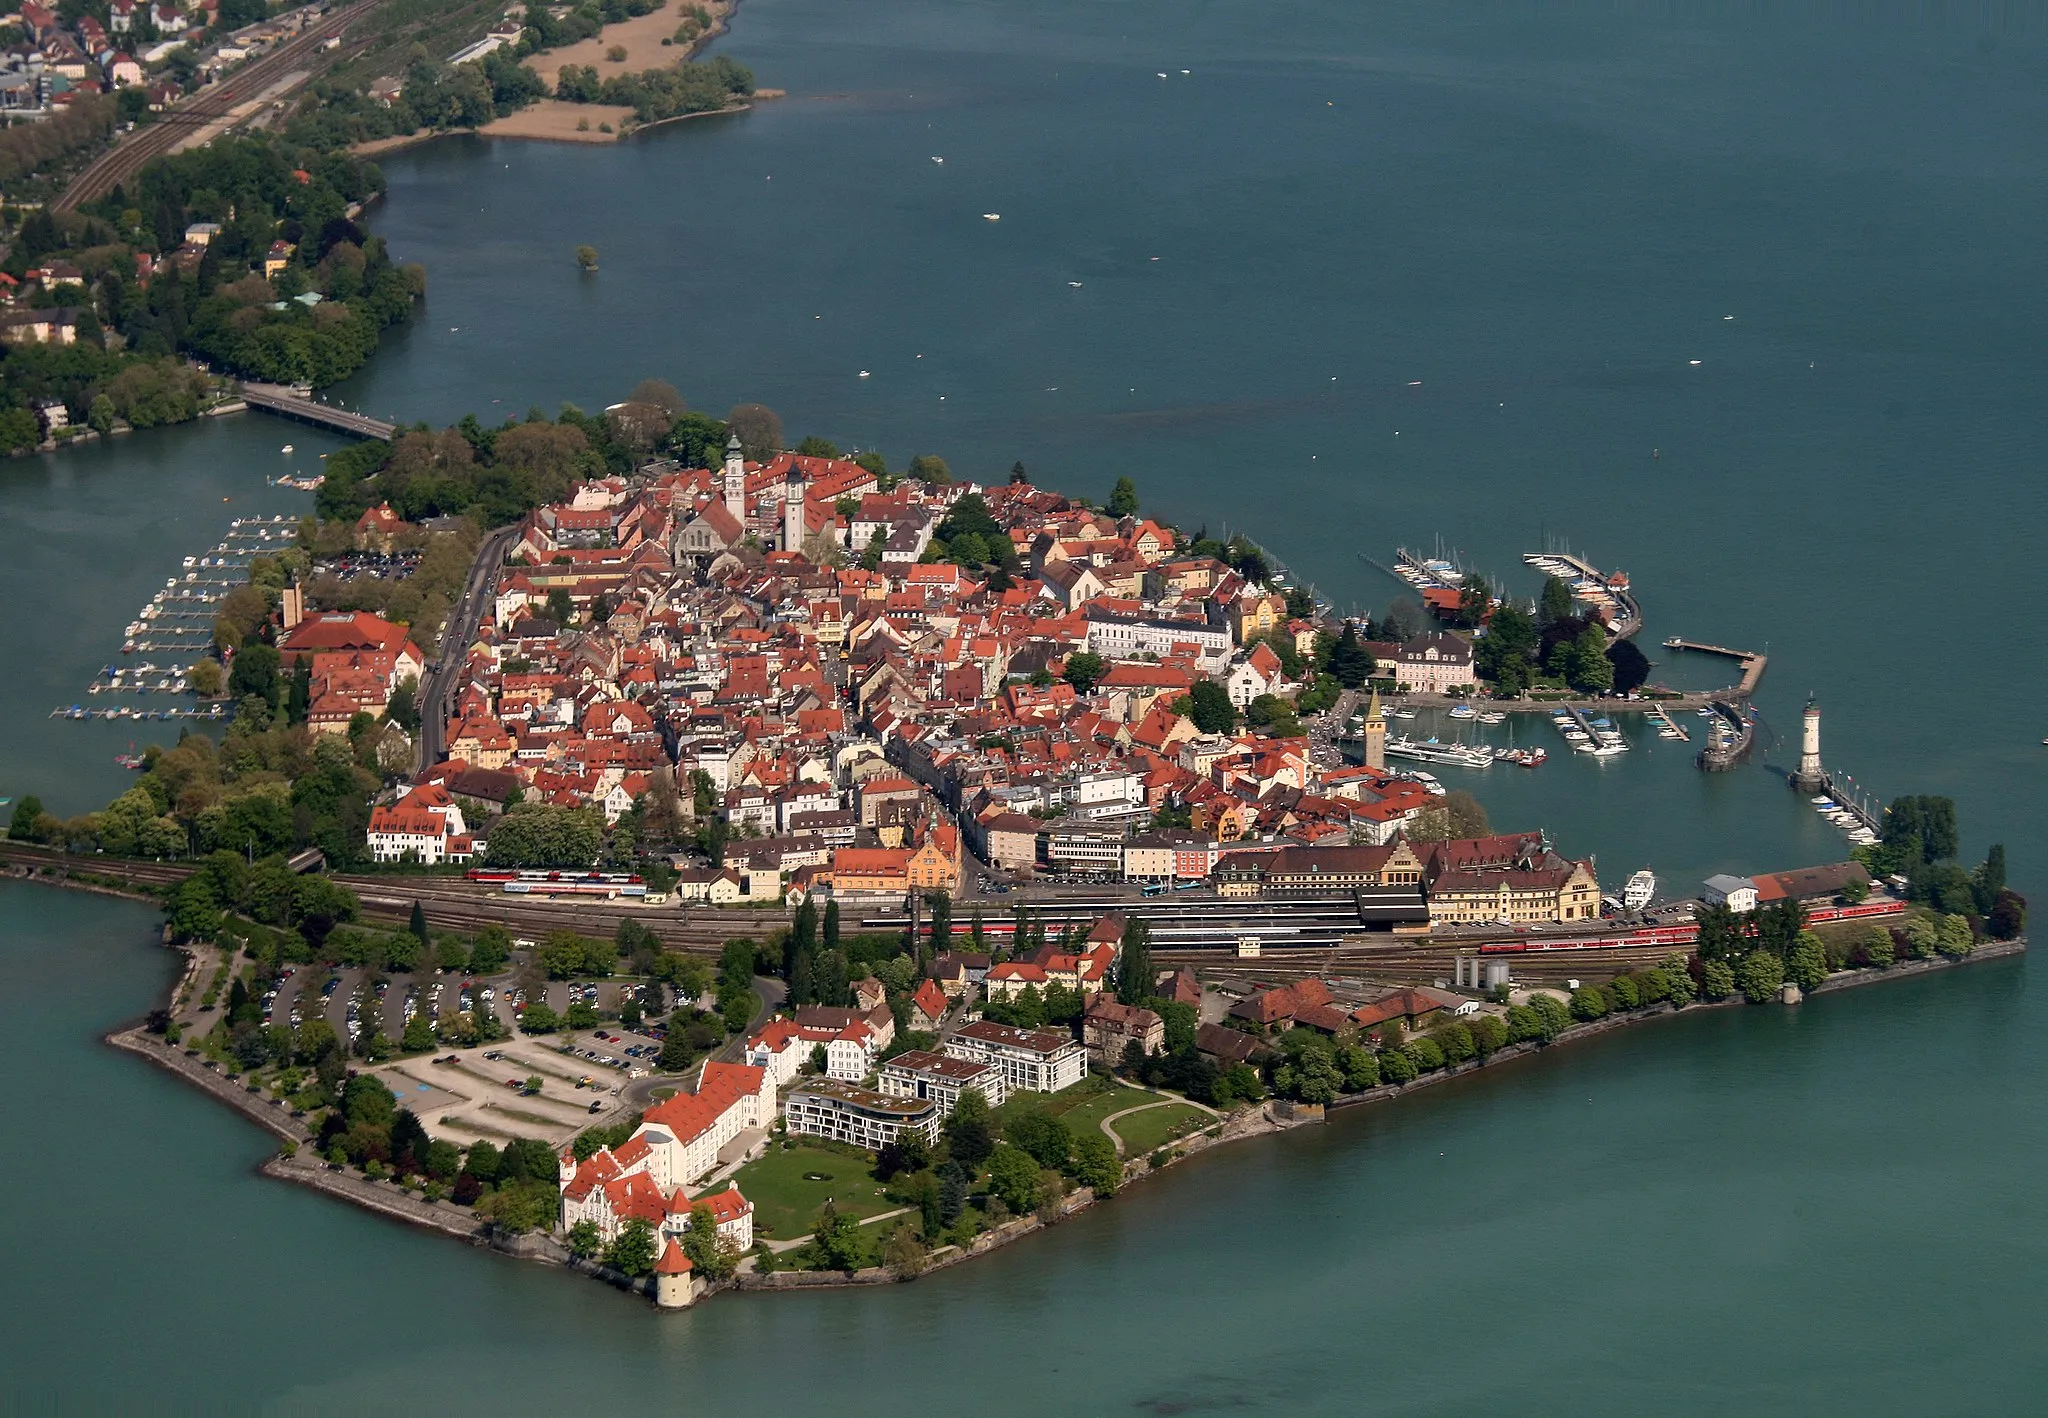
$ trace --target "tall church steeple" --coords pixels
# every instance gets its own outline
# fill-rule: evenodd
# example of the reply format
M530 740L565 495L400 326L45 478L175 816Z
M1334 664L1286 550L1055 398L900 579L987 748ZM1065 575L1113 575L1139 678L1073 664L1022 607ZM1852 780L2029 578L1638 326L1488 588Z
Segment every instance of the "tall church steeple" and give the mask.
M744 528L746 517L745 480L744 456L739 438L735 432L728 440L723 475L723 499L729 512Z
M1381 711L1378 692L1376 688L1370 692L1369 705L1363 727L1363 739L1365 766L1377 772L1385 772L1385 753L1386 723Z

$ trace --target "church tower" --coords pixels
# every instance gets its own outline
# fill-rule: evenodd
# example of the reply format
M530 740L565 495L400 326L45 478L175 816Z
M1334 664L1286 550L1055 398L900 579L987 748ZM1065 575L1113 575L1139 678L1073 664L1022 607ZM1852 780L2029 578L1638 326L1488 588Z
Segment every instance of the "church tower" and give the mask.
M733 434L728 439L723 475L723 499L729 512L744 528L746 521L745 474L743 450L737 435Z
M1371 693L1367 714L1363 726L1364 762L1367 767L1377 772L1385 772L1385 753L1386 723L1381 711L1378 692L1375 688Z
M799 552L803 550L806 522L805 513L806 481L800 468L793 462L785 481L782 509L782 547L784 551Z

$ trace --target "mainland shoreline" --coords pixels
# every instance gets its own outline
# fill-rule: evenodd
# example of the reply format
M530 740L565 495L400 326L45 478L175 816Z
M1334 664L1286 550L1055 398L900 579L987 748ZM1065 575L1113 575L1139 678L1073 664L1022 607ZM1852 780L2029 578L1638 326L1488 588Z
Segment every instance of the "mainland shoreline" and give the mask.
M349 151L369 159L416 147L443 137L468 136L591 145L615 144L644 131L689 119L750 112L755 102L786 97L786 90L760 87L745 101L720 108L636 123L631 107L577 102L551 97L538 99L515 112L472 129L432 129L354 144ZM561 69L584 62L594 67L609 66L604 53L622 41L628 55L618 73L646 72L696 60L713 42L727 34L741 0L708 0L709 25L687 44L662 43L661 30L672 27L680 10L667 7L604 27L598 34L556 50L539 51L526 60L553 93ZM665 57L662 50L670 51L666 63L647 62Z
M429 1202L388 1180L376 1181L324 1161L309 1149L314 1137L283 1105L231 1079L189 1050L132 1022L104 1035L105 1044L159 1067L280 1139L282 1147L254 1169L266 1177L311 1188L389 1219L519 1259L575 1270L635 1294L652 1295L652 1283L576 1258L551 1234L501 1235L477 1220L473 1213L450 1202ZM1569 1026L1549 1040L1509 1044L1489 1056L1422 1074L1413 1080L1340 1096L1324 1107L1266 1099L1146 1156L1124 1161L1119 1191L1191 1158L1224 1146L1325 1123L1330 1113L1394 1100L1507 1063L1528 1060L1623 1029L1706 1010L1748 1006L1738 993L1718 1001L1696 1000L1680 1008L1667 1002ZM963 1247L940 1248L918 1271L903 1275L882 1266L854 1271L746 1271L705 1288L705 1297L725 1290L773 1292L902 1283L991 1253L1092 1207L1102 1201L1087 1187L1076 1187L1049 1210L999 1223ZM2024 937L1983 943L1962 957L1940 956L1836 973L1808 993L1813 996L2023 955L2029 944ZM107 895L127 896L86 883L30 878ZM166 944L186 956L188 979L196 956L183 947ZM175 1000L180 985L173 985L158 1007Z

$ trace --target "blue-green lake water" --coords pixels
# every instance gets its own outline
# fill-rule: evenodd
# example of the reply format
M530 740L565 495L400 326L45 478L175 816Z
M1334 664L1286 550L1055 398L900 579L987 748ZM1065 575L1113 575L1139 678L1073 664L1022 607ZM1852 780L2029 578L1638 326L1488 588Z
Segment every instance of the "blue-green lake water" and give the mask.
M1042 483L1098 494L1128 473L1151 508L1191 526L1249 530L1336 604L1382 607L1398 587L1364 561L1442 538L1479 569L1532 593L1518 556L1556 538L1635 579L1648 630L1770 651L1761 709L1785 733L1810 691L1826 706L1826 757L1878 793L1952 793L1971 854L2005 840L2023 891L2039 879L2048 677L2030 613L2045 597L2042 391L2048 388L2048 29L2035 8L1426 5L988 4L911 0L881 8L748 0L723 48L792 97L598 149L456 139L390 157L375 228L431 274L428 307L340 396L409 419L607 402L654 375L713 412L758 398L807 431L992 479L1021 458ZM2012 963L1776 1010L1681 1019L1302 1134L1225 1150L992 1261L879 1293L739 1300L668 1318L591 1286L416 1235L249 1174L267 1141L182 1087L92 1043L105 1025L144 1008L164 974L141 907L0 886L0 949L22 1010L0 1047L25 1146L10 1218L6 1370L51 1407L356 1410L406 1394L462 1413L664 1401L698 1412L1420 1412L1456 1405L1529 1413L2012 1413L2044 1402L2038 1248L2041 1005ZM251 416L0 468L0 583L11 593L0 788L79 812L120 788L112 758L140 729L59 722L146 596L237 513L304 507L262 479L334 443ZM1635 754L1473 778L1499 826L1542 826L1613 880L1651 864L1669 883L1838 858L1843 843L1782 785L1783 746L1735 774L1701 776L1682 747L1637 733ZM1673 661L1660 675L1713 683L1721 666Z

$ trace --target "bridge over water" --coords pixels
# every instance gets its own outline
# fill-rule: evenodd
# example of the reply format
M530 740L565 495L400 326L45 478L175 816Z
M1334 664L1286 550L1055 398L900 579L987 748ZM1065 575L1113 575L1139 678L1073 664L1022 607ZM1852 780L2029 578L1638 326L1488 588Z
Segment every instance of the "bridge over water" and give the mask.
M305 388L244 381L241 386L243 400L248 406L360 438L391 441L397 425L365 415L317 402Z

